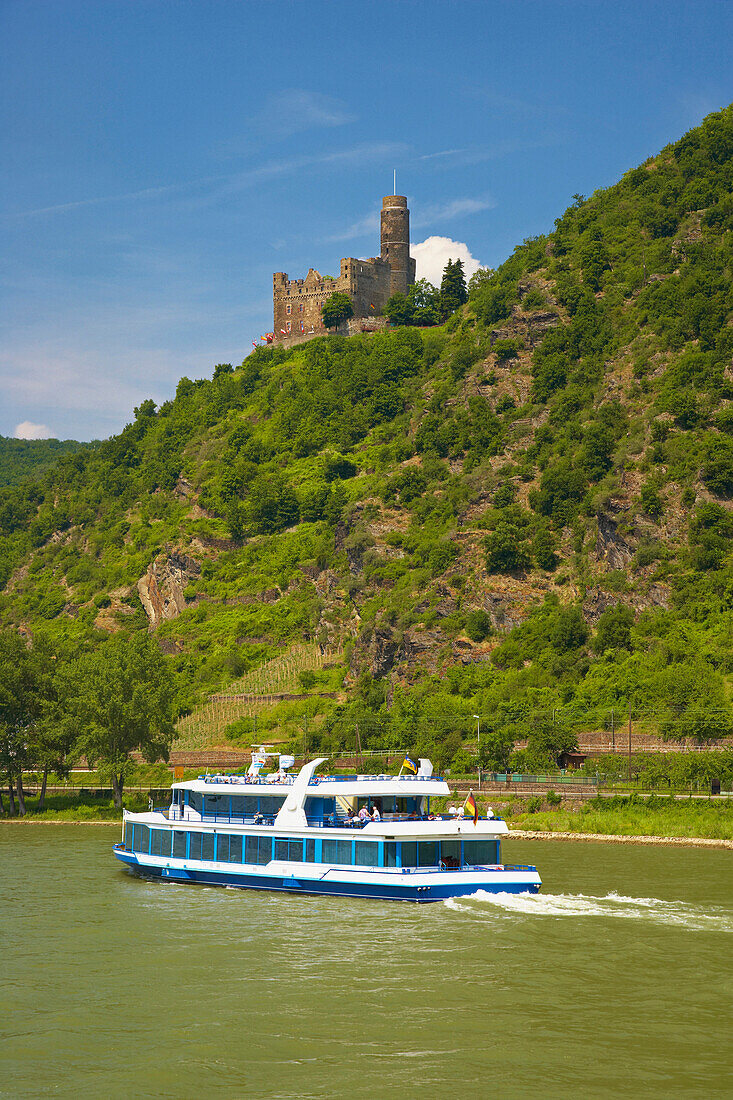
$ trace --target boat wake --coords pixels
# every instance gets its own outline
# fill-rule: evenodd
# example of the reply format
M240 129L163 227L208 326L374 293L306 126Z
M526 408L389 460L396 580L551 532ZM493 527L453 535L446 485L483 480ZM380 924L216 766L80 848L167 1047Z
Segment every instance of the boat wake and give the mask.
M487 912L487 906L505 913L546 917L599 917L640 920L663 925L681 926L694 931L733 932L733 911L717 906L704 907L689 905L681 901L639 897L629 897L612 892L602 897L582 894L532 894L492 893L480 890L474 894L461 898L446 899L445 906L452 910L476 915Z

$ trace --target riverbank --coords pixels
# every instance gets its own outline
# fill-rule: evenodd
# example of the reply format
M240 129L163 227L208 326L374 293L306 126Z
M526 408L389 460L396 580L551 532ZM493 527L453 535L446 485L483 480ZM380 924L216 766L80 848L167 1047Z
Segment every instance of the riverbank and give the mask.
M690 837L608 834L573 832L554 832L538 830L511 829L508 839L532 840L550 841L548 840L595 842L623 844L709 848L733 850L733 840L729 839Z
M733 839L614 834L606 834L575 832L557 832L511 828L507 839L512 840L571 841L642 845L709 848L733 850ZM119 827L120 820L98 819L100 820L62 818L57 816L28 815L23 818L0 818L0 824L21 825L86 825Z

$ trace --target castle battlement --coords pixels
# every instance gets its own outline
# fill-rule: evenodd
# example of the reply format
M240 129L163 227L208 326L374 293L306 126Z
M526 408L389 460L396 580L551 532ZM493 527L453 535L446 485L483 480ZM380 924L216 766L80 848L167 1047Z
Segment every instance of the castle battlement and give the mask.
M336 277L322 275L311 267L304 279L289 279L286 272L275 272L273 278L274 338L279 343L300 342L326 333L321 316L321 305L335 292L347 293L353 304L355 320L358 324L381 316L387 301L396 292L406 293L415 280L415 261L409 255L409 212L405 196L388 196L383 199L381 219L381 256L365 259L347 257L340 260L340 274Z

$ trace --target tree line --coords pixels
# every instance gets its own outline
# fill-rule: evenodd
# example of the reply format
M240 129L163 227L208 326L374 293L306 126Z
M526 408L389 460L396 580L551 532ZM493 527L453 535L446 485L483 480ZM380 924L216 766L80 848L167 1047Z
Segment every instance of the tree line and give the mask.
M146 633L116 634L100 644L74 655L57 647L40 634L30 642L14 630L0 631L0 782L7 792L10 815L27 813L23 774L33 770L43 774L38 809L44 809L48 772L67 778L71 767L83 758L111 783L116 808L121 808L124 783L134 763L130 754L139 751L148 762L168 758L178 716L176 675L157 645ZM0 812L6 811L0 787Z

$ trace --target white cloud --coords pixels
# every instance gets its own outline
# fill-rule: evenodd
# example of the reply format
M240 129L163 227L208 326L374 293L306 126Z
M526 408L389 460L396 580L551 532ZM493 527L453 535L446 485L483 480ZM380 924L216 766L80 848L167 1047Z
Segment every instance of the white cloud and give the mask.
M340 126L355 121L356 117L350 112L344 102L334 97L302 89L287 89L270 98L260 113L254 120L258 126L280 137L289 136L309 129Z
M461 198L452 200L444 204L425 207L419 210L417 216L413 220L414 226L419 228L429 226L437 222L450 220L494 208L496 204L492 198L488 197L483 199L473 198Z
M29 440L38 440L51 438L52 434L46 425L34 423L26 420L17 425L14 432L14 437L18 439Z
M470 278L483 265L473 256L465 243L455 241L447 237L431 236L421 243L411 245L411 255L416 259L416 279L426 279L435 286L440 286L443 272L448 260L462 260L466 279Z

